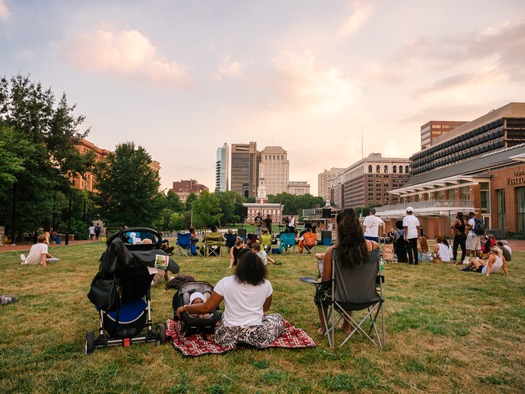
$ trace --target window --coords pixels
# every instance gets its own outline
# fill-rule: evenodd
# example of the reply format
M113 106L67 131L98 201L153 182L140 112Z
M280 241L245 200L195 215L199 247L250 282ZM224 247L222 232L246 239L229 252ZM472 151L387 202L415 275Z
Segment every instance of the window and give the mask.
M489 183L487 182L480 182L480 192L481 212L484 213L490 213L490 196Z
M376 168L376 173L380 173L380 165L377 165Z
M409 173L409 167L407 164L405 167L405 173Z
M384 173L388 173L388 166L386 165L384 165Z
M392 173L397 173L397 167L398 166L394 165L392 171L394 172Z
M517 205L516 209L517 215L517 229L519 233L525 233L525 187L515 188L516 192L516 201Z
M505 232L506 228L506 218L505 214L506 210L505 203L505 191L506 190L502 189L500 190L496 190L497 208L497 221L498 229L504 230Z
M403 173L403 166L400 165L399 168L399 173Z
M368 172L371 173L372 173L372 165L369 165L368 168Z

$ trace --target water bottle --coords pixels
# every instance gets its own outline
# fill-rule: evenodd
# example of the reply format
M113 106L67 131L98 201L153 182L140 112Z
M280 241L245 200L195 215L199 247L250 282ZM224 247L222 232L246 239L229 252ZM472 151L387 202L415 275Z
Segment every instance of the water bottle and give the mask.
M385 262L385 261L382 256L380 259L379 267L379 271L382 272L384 268Z

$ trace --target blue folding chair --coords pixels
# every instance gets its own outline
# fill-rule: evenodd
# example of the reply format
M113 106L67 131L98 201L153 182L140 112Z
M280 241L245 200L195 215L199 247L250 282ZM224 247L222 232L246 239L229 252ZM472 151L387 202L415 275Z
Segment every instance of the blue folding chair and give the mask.
M295 234L293 233L282 233L280 236L280 243L279 250L281 254L290 253L295 253Z
M176 244L178 247L179 254L182 256L190 257L194 254L192 250L191 235L191 233L187 232L185 233L177 233L177 239Z

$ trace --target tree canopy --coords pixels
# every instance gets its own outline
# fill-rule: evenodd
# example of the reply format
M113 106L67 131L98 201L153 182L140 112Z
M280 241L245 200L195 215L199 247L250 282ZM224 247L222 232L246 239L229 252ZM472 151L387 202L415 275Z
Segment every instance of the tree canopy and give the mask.
M160 218L165 204L165 198L159 191L160 185L159 174L151 168L151 157L143 147L135 147L134 142L126 142L117 146L114 152L110 153L104 162L99 163L95 171L97 194L95 198L100 215L108 226L118 227L125 226L152 226L154 222Z

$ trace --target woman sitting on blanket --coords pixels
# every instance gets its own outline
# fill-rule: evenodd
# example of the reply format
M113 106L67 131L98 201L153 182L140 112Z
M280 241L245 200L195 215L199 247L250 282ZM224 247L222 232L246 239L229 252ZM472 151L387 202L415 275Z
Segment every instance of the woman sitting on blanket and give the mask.
M337 241L335 245L328 248L323 256L318 256L324 258L323 264L321 281L328 284L332 278L332 254L335 248L337 255L337 263L343 267L358 264L373 264L377 262L377 255L370 253L379 247L377 243L369 240L365 240L363 231L358 218L352 208L347 208L338 214L336 219L337 225ZM331 285L321 284L318 288L314 299L316 304L319 305L323 298L328 297L331 292ZM318 305L321 328L317 329L320 335L325 335L327 330L323 322L323 312ZM340 328L348 334L351 328L348 322L345 320Z
M211 312L224 300L225 305L222 319L215 331L214 339L217 344L223 346L234 346L240 343L247 344L259 348L266 348L284 332L286 327L283 317L279 314L263 315L271 307L273 289L271 284L267 279L267 270L262 261L253 251L250 250L243 254L236 267L235 274L221 279L216 285L209 298L202 304L185 305L177 309L178 317L183 311L193 314L202 314Z

